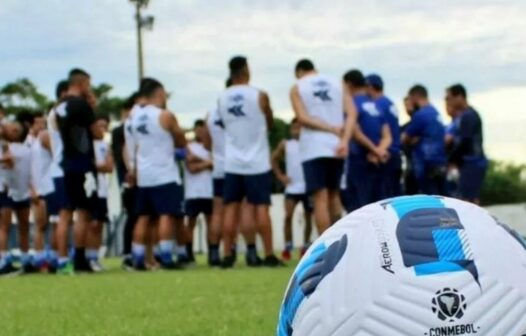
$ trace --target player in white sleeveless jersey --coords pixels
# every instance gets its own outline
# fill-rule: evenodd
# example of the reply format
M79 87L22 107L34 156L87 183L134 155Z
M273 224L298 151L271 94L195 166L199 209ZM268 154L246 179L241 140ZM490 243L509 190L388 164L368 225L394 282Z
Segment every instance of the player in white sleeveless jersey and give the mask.
M211 259L211 252L210 245L218 240L217 236L220 232L214 232L210 229L213 201L213 194L212 171L213 165L210 151L206 149L203 143L203 137L205 125L204 120L195 120L194 127L195 140L191 142L187 145L187 153L185 163L184 177L185 209L185 213L187 220L188 241L186 246L187 250L187 254L190 262L196 261L193 254L193 234L197 219L200 214L204 215L207 227L208 237L207 237L209 256L209 263Z
M303 245L300 254L302 256L310 244L310 239L312 228L312 206L310 197L306 192L305 182L299 148L299 139L301 126L297 119L293 119L289 127L290 139L281 141L272 154L272 165L274 173L277 178L285 187L285 202L284 206L285 210L284 228L285 248L282 254L282 259L287 261L291 259L291 252L293 248L292 222L295 209L298 203L302 202L304 211L304 236ZM280 165L284 157L286 172L283 172Z
M343 168L344 160L347 156L349 141L356 119L356 112L352 99L341 82L334 80L328 76L318 73L310 60L304 59L298 62L295 68L297 83L292 87L290 95L293 109L298 120L302 126L300 138L300 151L302 159L307 193L313 196L315 220L320 235L341 216L341 206L339 196L339 189Z
M225 128L225 165L224 200L225 204L223 230L224 257L222 266L226 268L233 267L235 260L231 250L236 233L237 219L241 203L246 196L247 201L255 210L256 222L263 239L265 256L264 265L271 266L277 266L282 263L273 255L272 230L269 210L272 181L270 159L270 152L268 140L268 128L272 122L272 112L268 95L260 90L249 85L250 73L246 57L237 56L229 61L230 75L233 85L225 90L220 96L218 106L219 114Z
M52 156L49 143L49 136L45 128L45 123L42 122L43 116L35 116L31 125L30 132L26 140L26 144L30 144L31 156L31 207L35 224L34 239L34 246L35 252L34 265L39 271L43 272L54 266L51 263L53 258L47 258L51 255L45 251L45 242L48 219L47 203L54 191L53 181L51 175ZM29 137L34 140L28 142Z
M93 134L94 140L94 147L95 161L97 172L97 177L96 184L90 187L92 191L90 199L93 211L92 216L92 222L88 230L86 250L86 257L90 263L91 268L96 272L101 272L103 268L99 261L99 251L102 245L103 225L108 222L108 205L109 175L113 170L113 157L108 143L104 140L104 136L108 129L109 119L104 116L97 116Z
M177 120L174 115L165 109L167 96L162 84L156 80L150 79L141 83L140 94L145 98L145 104L133 110L131 117L130 130L136 148L135 161L135 169L138 188L137 197L137 209L139 216L134 232L134 240L132 250L135 267L141 270L145 269L146 246L146 232L151 217L159 217L160 261L161 267L169 269L177 268L179 265L173 261L172 254L174 243L173 239L174 225L181 225L183 216L182 208L183 198L183 193L179 171L174 159L175 148L187 146L184 133L178 125ZM174 223L177 218L178 222Z
M22 270L29 273L34 271L34 267L29 253L29 227L30 205L31 174L30 170L31 166L31 150L24 142L26 135L24 128L19 122L13 122L6 125L4 137L9 141L9 154L13 159L13 164L9 170L7 177L8 196L11 202L11 208L15 215L18 227L19 247L22 253L21 261L22 263Z

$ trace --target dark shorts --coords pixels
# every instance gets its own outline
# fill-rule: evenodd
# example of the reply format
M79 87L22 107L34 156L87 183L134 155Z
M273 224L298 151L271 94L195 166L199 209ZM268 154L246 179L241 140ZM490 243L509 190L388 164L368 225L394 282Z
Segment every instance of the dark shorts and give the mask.
M312 200L306 193L302 194L285 194L285 199L294 201L296 203L302 203L303 207L306 212L311 212L313 211L313 207Z
M51 193L41 197L45 202L48 216L57 216L59 213L59 207L57 201L56 192Z
M7 192L1 192L0 195L0 209L9 208L13 207L12 206L11 201L7 194Z
M458 185L460 197L466 200L474 200L480 197L481 190L485 177L487 169L487 161L483 162L464 162L459 170L460 174L459 183Z
M17 201L10 199L11 208L15 210L27 209L30 208L31 202L29 198L28 199Z
M85 181L85 173L65 172L64 177L64 186L66 198L66 208L63 203L61 209L75 210L79 209L91 211L91 204L90 199L87 195L84 187Z
M54 190L53 196L52 196L57 216L60 210L67 209L71 208L67 194L65 185L65 181L63 177L53 178L55 192Z
M248 203L255 205L271 205L272 176L270 172L253 175L244 175L228 173L226 174L224 182L224 191L223 195L225 204L237 202L241 202L246 197Z
M347 189L346 189L348 200L346 206L346 211L353 211L366 205L383 199L382 188L385 182L382 167L370 163L364 158L351 156L348 161L347 180Z
M136 199L137 203L137 213L139 216L144 215L153 216L170 215L181 219L184 215L183 208L183 187L174 182L157 186L149 187L138 187Z
M333 158L318 158L311 160L302 163L306 185L307 193L310 194L323 189L335 190L339 190L343 170L344 160Z
M185 200L185 216L192 218L198 217L200 213L208 216L212 214L213 206L213 199L201 198L199 199L191 199Z
M223 198L224 190L224 178L214 178L213 181L213 196L216 197Z
M91 205L91 209L92 219L104 223L108 222L108 211L107 198L101 198L97 196L92 196L90 199Z

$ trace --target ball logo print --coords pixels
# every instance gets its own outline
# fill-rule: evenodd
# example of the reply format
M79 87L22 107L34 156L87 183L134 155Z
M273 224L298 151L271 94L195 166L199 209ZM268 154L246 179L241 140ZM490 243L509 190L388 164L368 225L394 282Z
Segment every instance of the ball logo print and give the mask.
M465 302L465 297L455 289L445 288L442 290L437 291L435 296L432 300L432 310L437 316L440 320L445 321L453 322L460 319L464 316L464 312L468 305Z

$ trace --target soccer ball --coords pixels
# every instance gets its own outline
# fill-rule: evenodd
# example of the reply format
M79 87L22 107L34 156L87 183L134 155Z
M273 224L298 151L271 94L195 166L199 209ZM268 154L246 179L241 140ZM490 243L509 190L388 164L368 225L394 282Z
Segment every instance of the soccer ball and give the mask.
M430 196L409 196L390 199L366 206L344 217L314 242L298 265L290 281L281 308L277 331L277 336L344 336L357 335L404 336L411 335L434 336L465 335L514 336L526 334L526 243L518 234L492 217L488 212L478 206L450 198Z

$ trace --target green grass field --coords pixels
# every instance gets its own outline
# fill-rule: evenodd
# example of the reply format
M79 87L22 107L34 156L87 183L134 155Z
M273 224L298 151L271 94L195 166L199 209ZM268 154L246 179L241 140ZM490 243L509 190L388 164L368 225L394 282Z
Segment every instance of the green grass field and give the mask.
M120 269L118 259L104 261L108 269L104 274L65 276L43 275L27 275L0 279L0 335L5 336L11 335L52 336L72 335L79 336L106 335L110 336L127 335L182 335L186 336L229 335L269 336L274 334L280 305L287 282L293 270L293 266L277 269L248 269L240 261L234 270L209 269L201 259L198 266L187 270L174 272L160 271L144 273L130 273Z

